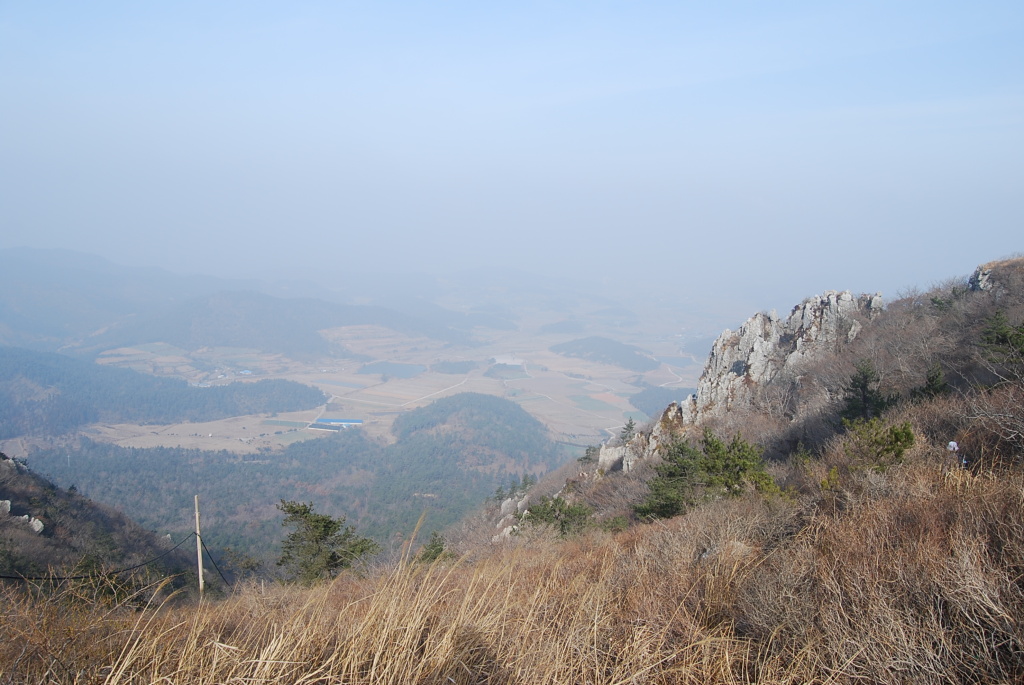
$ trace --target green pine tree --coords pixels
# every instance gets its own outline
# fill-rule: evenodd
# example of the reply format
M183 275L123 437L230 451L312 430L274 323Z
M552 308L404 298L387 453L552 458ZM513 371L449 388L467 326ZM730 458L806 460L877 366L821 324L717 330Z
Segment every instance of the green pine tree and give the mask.
M748 484L762 492L774 492L779 489L765 469L761 448L744 440L738 434L726 444L709 429L705 430L699 445L694 446L682 441L669 445L663 456L663 462L654 467L658 475L648 483L649 491L646 499L634 508L639 516L653 518L666 518L682 514L700 499L720 495L733 496L742 493Z
M417 561L424 563L431 563L438 560L443 560L455 557L454 555L446 549L446 543L444 538L438 531L433 531L428 541L422 548L418 556L416 557Z
M1019 380L1024 377L1024 324L1012 325L1002 311L997 311L989 321L982 332L981 341L985 356L993 365L993 369L1002 380Z
M531 505L523 522L533 525L548 525L554 527L563 538L580 532L590 525L593 511L590 507L583 503L572 504L563 498L558 496L552 497L543 496L537 503Z
M381 548L373 540L357 535L353 527L345 525L345 517L335 518L314 512L312 504L283 500L276 507L286 515L281 525L295 527L282 544L282 554L277 564L285 568L293 579L304 584L310 584L335 577L341 570L350 566L362 557L376 553Z
M632 439L636 432L636 424L631 416L621 430L619 437L623 444L627 443Z
M949 387L945 380L944 373L940 364L936 363L929 367L924 385L914 389L911 392L912 399L917 400L929 399L944 394L949 391Z
M879 387L880 377L870 360L863 359L857 362L855 372L844 389L844 404L841 414L842 418L848 420L867 420L879 415L898 401L898 396L894 395L887 396L880 392Z

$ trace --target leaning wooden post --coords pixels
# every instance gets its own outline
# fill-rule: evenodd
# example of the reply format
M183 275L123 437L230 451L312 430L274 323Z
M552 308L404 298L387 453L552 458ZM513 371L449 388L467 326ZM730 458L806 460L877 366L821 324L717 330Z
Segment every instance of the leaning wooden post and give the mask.
M200 598L202 598L204 591L204 581L202 551L202 544L200 528L200 523L199 500L198 495L195 495L195 516L196 528L197 550L198 576L199 590Z

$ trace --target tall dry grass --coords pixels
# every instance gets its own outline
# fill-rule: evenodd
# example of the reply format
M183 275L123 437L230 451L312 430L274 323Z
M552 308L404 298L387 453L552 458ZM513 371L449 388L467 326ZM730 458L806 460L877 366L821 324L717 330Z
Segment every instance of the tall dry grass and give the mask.
M91 633L95 639L83 645L52 644L18 656L5 649L4 678L9 682L342 683L523 683L730 682L750 658L748 647L723 631L704 629L686 607L648 599L634 603L633 583L654 584L656 558L647 550L629 549L602 539L573 542L567 550L555 544L501 551L469 567L403 565L369 579L347 578L310 590L275 586L267 593L252 585L224 601L188 607L155 607L132 614L95 614L84 608L67 611L60 622L25 597L5 610L5 623L27 624L36 635L68 630ZM672 595L666 589L663 577L657 583L660 598Z
M496 547L472 561L427 566L407 561L363 576L350 575L315 589L248 585L227 599L199 604L101 605L72 594L33 593L9 585L1 590L0 683L748 683L879 683L1020 682L1024 675L1024 480L1019 473L977 474L943 467L941 454L921 448L905 464L880 472L851 469L825 488L808 486L801 497L747 498L712 503L671 521L640 526L616 535L596 532L567 542L540 537ZM832 468L828 459L808 470Z

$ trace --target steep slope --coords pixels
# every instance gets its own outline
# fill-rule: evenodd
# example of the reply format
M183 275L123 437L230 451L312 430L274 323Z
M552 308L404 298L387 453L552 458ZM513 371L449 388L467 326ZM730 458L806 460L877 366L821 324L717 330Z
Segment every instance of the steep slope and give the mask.
M96 570L112 570L126 568L157 557L164 557L152 569L163 573L178 572L187 565L182 555L165 555L171 546L168 542L143 529L120 513L86 498L73 489L64 491L18 462L0 453L0 576L46 576L50 571L86 573Z
M880 294L859 296L832 291L808 299L796 306L785 320L772 314L757 313L735 332L727 330L718 337L706 363L696 393L678 403L672 403L648 430L639 432L626 446L613 442L602 446L599 465L603 470L630 469L640 460L655 459L663 445L706 424L726 433L740 432L761 442L773 456L782 457L801 444L809 448L822 445L840 429L839 405L859 364L866 364L878 377L880 394L908 402L924 393L930 377L973 398L972 390L1006 381L1007 369L997 367L983 343L986 328L998 314L1014 324L1024 318L1024 259L1010 259L978 266L969 278L901 299L883 309Z

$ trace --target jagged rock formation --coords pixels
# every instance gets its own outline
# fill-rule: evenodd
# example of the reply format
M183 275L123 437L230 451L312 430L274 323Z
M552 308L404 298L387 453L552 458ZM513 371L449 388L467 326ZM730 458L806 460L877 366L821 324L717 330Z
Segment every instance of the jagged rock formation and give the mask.
M17 517L13 517L13 519L24 524L33 532L38 534L42 532L45 526L43 522L35 518L27 515Z
M784 321L773 312L753 315L736 333L726 329L716 340L699 382L697 392L677 407L678 419L683 425L693 424L704 418L719 416L732 409L750 406L758 388L768 383L784 370L791 370L821 353L852 342L862 328L861 320L871 318L882 310L881 294L853 296L850 292L829 291L821 295L808 298L795 307Z
M643 431L637 432L626 444L615 446L605 444L601 446L598 458L599 472L604 473L620 469L625 472L630 472L639 461L649 458L658 453L661 447L673 441L685 428L687 424L682 420L680 405L672 402L649 432Z
M517 530L519 521L528 508L530 500L529 494L523 493L505 499L500 506L500 518L495 525L499 532L493 536L492 541L497 542L510 536Z
M598 467L601 471L608 472L620 466L625 470L626 466L625 457L629 451L627 445L614 446L607 444L601 445L598 460ZM634 437L634 440L641 435L638 432Z
M974 291L983 291L991 289L992 286L991 279L993 267L996 263L985 264L978 266L968 281L969 288Z
M1024 292L1024 257L981 264L972 276L899 300L882 316L881 294L855 296L849 292L829 291L801 302L784 319L773 313L757 313L735 332L727 330L719 336L705 365L696 394L668 407L657 422L625 442L614 440L599 447L596 465L567 480L560 494L569 500L609 503L617 486L624 493L647 478L643 468L634 477L597 484L614 470L629 473L650 459L657 463L666 446L705 426L719 435L742 434L781 458L800 443L819 446L836 433L838 406L856 359L867 359L887 373L888 391L910 398L930 379L932 367L959 370L961 384L968 387L986 368L971 370L970 340L977 339L982 320L1007 307L1011 321L1020 321L1024 315L1019 293ZM739 558L747 552L741 547L708 551L708 557Z
M602 445L598 458L598 469L604 473L620 469L626 472L631 471L637 462L656 453L661 445L671 440L673 432L672 425L662 420L655 424L650 432L638 432L626 443L618 446ZM667 412L678 405L672 402Z
M726 329L716 340L699 381L697 393L680 403L671 403L649 433L638 433L626 444L617 446L603 445L599 454L598 465L604 472L620 469L629 472L638 461L655 455L660 447L691 426L707 418L719 417L731 410L750 407L757 397L758 391L784 372L792 372L796 377L801 364L837 347L851 343L862 329L862 322L871 319L882 310L881 294L855 296L848 292L828 291L821 295L808 298L794 308L784 321L775 312L755 314L735 332Z

